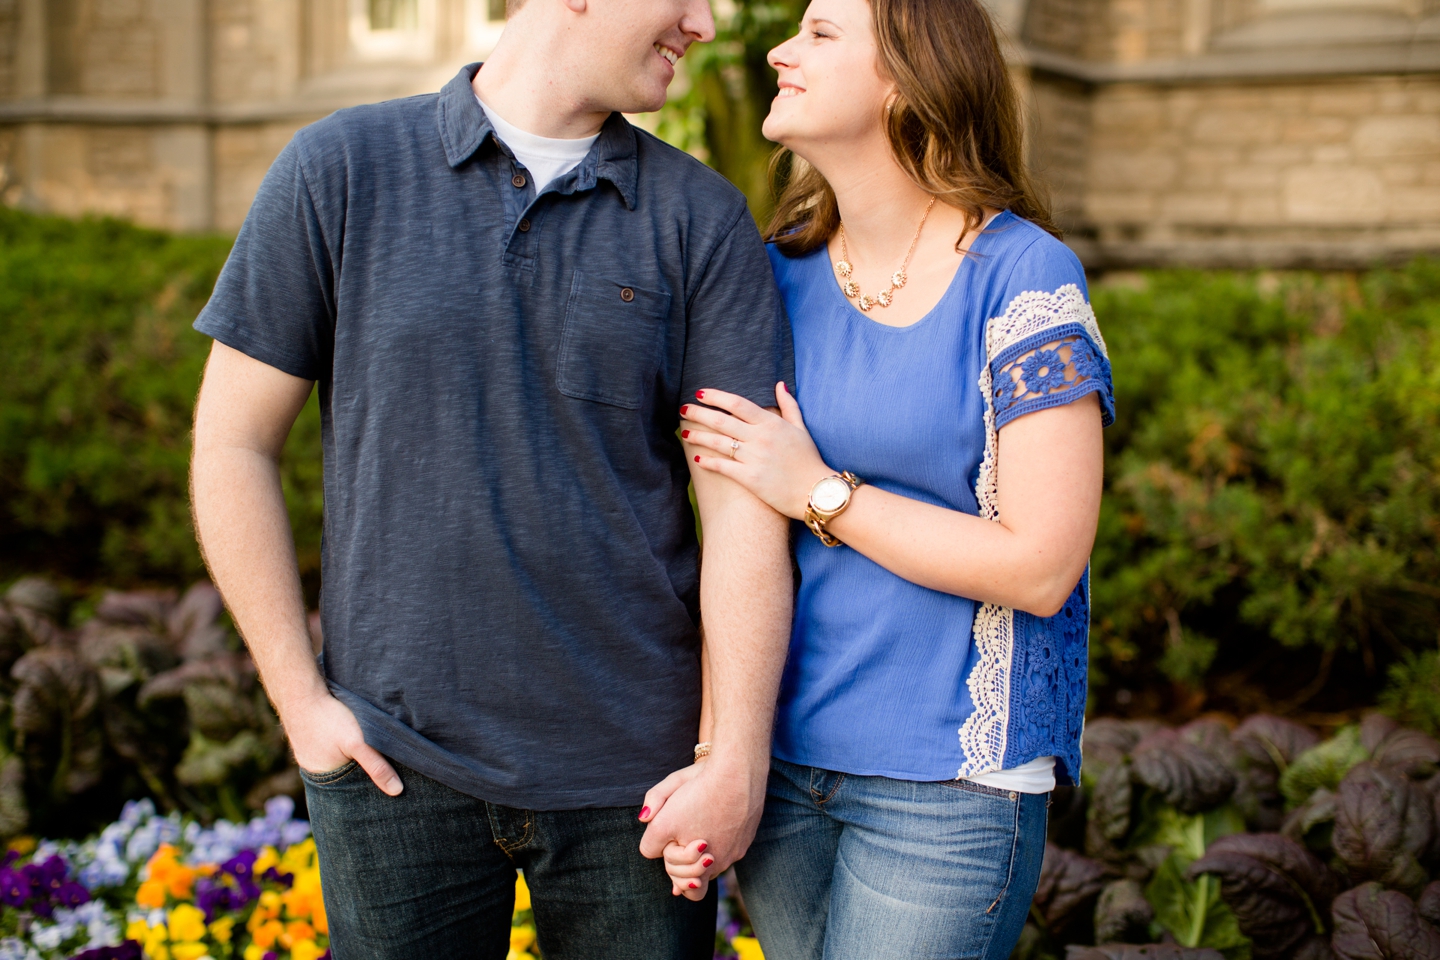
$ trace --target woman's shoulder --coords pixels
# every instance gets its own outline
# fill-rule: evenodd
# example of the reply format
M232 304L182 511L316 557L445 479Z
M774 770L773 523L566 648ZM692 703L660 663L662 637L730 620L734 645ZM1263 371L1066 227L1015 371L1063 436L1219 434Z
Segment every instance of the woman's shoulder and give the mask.
M1023 293L1053 293L1073 284L1084 297L1087 293L1085 271L1076 254L1058 238L1034 223L1006 211L994 220L985 233L992 241L987 251L997 294L1007 300Z

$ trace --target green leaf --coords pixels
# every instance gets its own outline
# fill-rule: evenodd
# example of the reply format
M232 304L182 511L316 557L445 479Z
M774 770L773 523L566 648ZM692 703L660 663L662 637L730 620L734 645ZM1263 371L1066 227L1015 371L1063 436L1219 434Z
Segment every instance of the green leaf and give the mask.
M1300 754L1280 777L1279 786L1289 810L1300 806L1319 788L1335 791L1350 769L1370 756L1362 744L1358 726L1351 725L1342 728L1331 738Z
M1220 884L1214 877L1203 875L1192 882L1185 879L1184 872L1189 860L1178 851L1164 861L1156 871L1145 891L1147 899L1155 911L1156 922L1170 932L1181 945L1189 947L1207 947L1222 951L1229 960L1243 960L1250 955L1249 942L1240 931L1235 916L1220 898Z

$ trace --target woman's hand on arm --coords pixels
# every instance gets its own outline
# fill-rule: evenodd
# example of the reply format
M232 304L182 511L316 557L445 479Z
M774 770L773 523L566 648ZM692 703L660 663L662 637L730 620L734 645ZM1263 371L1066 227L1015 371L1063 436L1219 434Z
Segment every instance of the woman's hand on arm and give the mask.
M805 426L798 404L781 381L775 389L779 415L742 397L721 391L706 389L697 392L697 398L714 410L694 403L682 407L682 438L687 454L699 468L721 474L735 480L776 511L795 520L804 518L811 487L819 480L836 472L826 465ZM732 441L739 441L740 448L732 448Z

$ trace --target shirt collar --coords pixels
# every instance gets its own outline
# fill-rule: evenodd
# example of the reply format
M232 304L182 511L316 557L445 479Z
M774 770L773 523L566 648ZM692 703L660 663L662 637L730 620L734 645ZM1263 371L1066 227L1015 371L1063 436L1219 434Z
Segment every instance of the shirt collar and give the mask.
M629 210L635 208L638 170L636 133L619 112L609 115L589 154L573 173L573 186L563 192L587 190L595 187L599 179L606 179L615 186ZM476 99L471 84L482 64L473 63L466 66L440 91L438 102L438 125L447 160L452 168L458 167L472 157L494 130Z

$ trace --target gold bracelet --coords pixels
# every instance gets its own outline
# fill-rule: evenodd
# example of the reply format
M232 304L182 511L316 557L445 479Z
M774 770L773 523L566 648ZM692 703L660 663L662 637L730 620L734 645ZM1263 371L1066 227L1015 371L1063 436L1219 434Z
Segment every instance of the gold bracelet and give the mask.
M705 742L697 743L694 749L694 761L698 762L711 754L712 745L709 741Z

